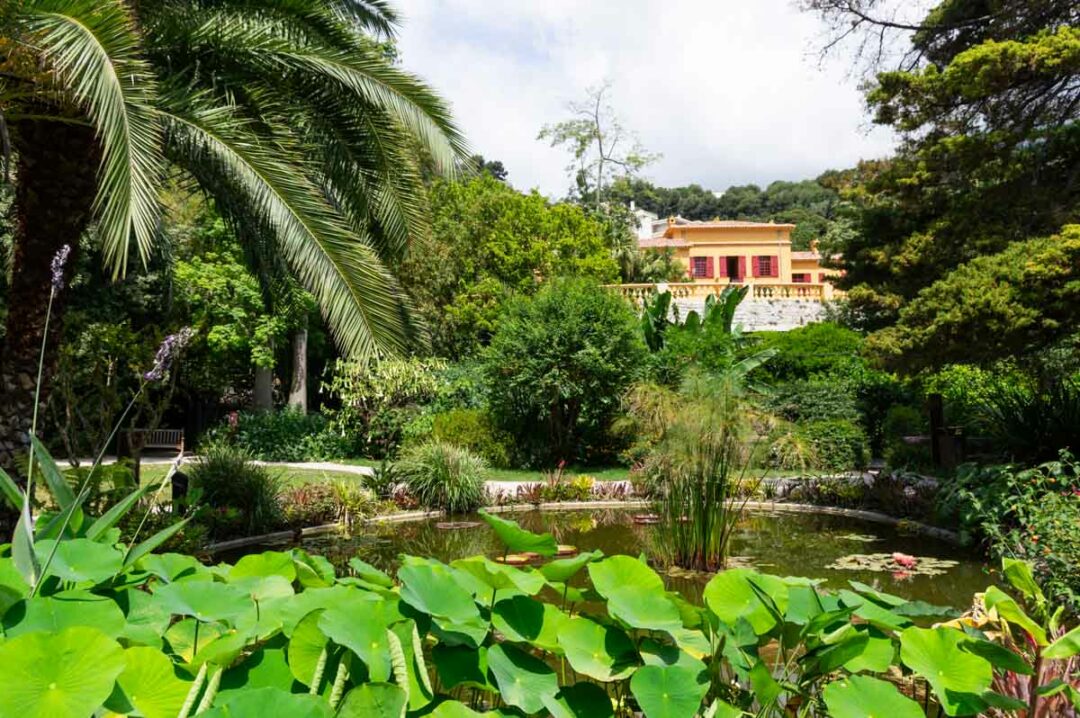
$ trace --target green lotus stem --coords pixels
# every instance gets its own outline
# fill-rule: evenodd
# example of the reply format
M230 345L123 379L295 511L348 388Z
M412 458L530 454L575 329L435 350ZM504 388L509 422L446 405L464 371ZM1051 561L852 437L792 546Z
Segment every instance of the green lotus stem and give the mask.
M346 681L349 675L349 671L345 655L343 655L341 660L338 665L335 677L329 697L330 708L335 710L343 695Z
M324 646L316 663L310 684L310 694L314 695L318 694L319 688L325 669L328 656L328 651L326 646Z
M197 653L199 633L199 629L201 622L196 618L196 622L194 632L192 655L193 660Z
M197 675L176 718L188 718L197 697L200 691L207 672L207 664L203 663Z
M224 668L218 667L213 674L209 682L205 693L196 711L196 714L209 710L216 696L221 680ZM204 662L203 667L207 666Z

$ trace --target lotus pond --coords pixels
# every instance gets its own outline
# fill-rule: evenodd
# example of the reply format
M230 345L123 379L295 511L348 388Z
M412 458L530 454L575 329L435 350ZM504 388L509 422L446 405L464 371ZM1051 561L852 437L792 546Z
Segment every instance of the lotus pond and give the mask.
M850 579L910 599L967 609L973 595L991 583L987 566L974 554L950 543L928 537L905 535L893 526L832 514L756 511L746 513L733 540L731 565L751 567L766 573L825 579L825 587L846 588ZM447 520L437 519L375 524L352 536L328 535L304 541L305 549L325 556L336 565L343 566L355 555L385 570L395 571L401 554L433 557L444 562L480 554L497 559L504 551L493 531L476 516L455 519L476 524L456 529L439 528ZM559 543L572 545L583 551L598 549L606 554L649 555L653 526L635 523L633 516L643 514L640 508L580 511L523 511L502 514L534 532L551 532ZM676 569L665 573L668 586L697 601L709 575L685 573ZM915 567L907 570L890 560L894 551L918 557Z

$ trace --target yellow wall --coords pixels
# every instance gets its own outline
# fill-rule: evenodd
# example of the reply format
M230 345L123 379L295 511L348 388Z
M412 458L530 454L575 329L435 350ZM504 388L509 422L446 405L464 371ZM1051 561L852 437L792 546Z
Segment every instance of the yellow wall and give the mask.
M746 265L745 283L789 283L791 279L791 251L789 230L785 229L685 229L674 227L674 237L691 242L687 255L687 267L691 266L690 259L694 257L713 257L714 278L694 278L698 282L724 282L732 279L719 276L719 264L722 257L744 257ZM778 258L778 276L754 277L752 258L757 256L773 256Z

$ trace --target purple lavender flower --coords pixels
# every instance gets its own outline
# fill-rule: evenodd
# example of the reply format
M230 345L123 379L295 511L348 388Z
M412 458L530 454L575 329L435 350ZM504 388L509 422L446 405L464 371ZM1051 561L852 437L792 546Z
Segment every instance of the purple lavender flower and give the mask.
M51 262L51 282L54 293L58 293L64 289L64 270L71 251L71 246L66 244L60 248L54 256Z
M155 382L163 380L170 370L173 363L184 347L190 340L193 335L192 328L184 327L176 333L167 335L162 342L157 351L153 367L144 374L144 380L151 382Z

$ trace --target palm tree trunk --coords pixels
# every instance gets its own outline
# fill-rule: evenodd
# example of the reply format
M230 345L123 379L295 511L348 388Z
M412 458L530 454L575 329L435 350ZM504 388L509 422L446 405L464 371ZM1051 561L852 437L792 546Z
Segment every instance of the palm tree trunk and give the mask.
M50 292L50 264L57 251L67 243L72 249L65 276L71 276L80 237L90 221L96 186L95 176L100 156L92 129L83 126L53 121L26 121L12 127L13 143L17 159L11 282L8 293L4 340L0 348L0 466L11 469L15 456L27 447L33 409L35 381ZM46 401L55 357L65 294L61 291L54 300L42 380L41 401Z
M308 331L306 324L302 328L298 328L293 335L292 344L292 377L288 402L289 406L293 407L305 413L307 412L307 347Z

